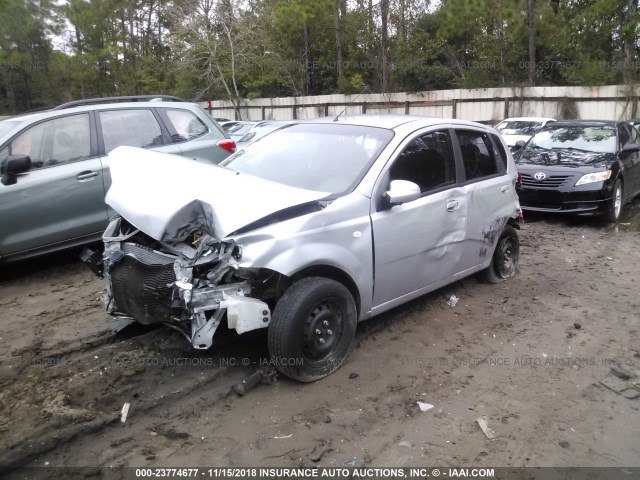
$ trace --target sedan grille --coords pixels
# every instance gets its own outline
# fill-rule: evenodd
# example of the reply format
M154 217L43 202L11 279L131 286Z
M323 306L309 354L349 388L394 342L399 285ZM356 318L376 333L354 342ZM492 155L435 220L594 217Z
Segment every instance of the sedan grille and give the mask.
M532 175L522 173L522 186L525 187L543 189L553 189L558 188L564 185L569 178L571 178L571 175L552 175L545 178L544 180L540 181L535 180Z
M113 296L120 312L129 315L142 324L152 324L170 319L174 315L171 306L173 290L173 285L176 279L173 267L173 257L136 245L124 244L123 249L125 257L114 265L111 272L111 280Z

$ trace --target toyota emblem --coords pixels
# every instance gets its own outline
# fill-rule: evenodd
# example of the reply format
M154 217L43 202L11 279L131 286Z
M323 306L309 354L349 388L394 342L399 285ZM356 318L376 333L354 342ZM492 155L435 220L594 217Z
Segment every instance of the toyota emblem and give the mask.
M533 176L535 180L540 182L541 181L545 180L547 176L546 175L544 172L538 172L533 175Z

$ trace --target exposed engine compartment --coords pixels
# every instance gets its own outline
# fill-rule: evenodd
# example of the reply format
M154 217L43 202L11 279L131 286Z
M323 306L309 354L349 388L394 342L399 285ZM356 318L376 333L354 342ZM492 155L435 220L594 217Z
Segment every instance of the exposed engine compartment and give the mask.
M192 232L184 242L172 244L157 241L141 232L121 217L117 217L110 223L103 237L105 247L103 263L107 294L107 312L115 317L132 319L144 325L162 323L179 331L198 349L210 348L214 334L226 314L228 326L240 333L269 326L271 311L277 299L280 274L266 269L246 269L238 268L243 249L233 241L221 242L206 234L198 231Z

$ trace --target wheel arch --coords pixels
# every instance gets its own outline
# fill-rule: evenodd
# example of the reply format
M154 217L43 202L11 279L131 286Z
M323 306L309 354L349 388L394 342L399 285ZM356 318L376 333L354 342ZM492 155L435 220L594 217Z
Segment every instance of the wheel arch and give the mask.
M616 181L619 180L621 181L623 192L623 200L624 202L625 188L625 179L624 175L622 171L621 170L616 178ZM615 181L614 184L615 186Z
M292 284L299 280L309 277L322 277L331 279L340 283L349 290L354 300L358 317L359 317L361 310L361 298L359 290L355 282L351 276L339 268L329 265L312 265L304 268L289 277Z

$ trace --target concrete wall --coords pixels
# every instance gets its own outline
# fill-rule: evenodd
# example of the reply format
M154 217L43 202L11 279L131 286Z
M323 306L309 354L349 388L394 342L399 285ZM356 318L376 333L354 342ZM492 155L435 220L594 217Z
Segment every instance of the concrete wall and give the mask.
M350 95L332 95L278 98L262 98L242 101L239 114L243 120L276 120L307 119L336 115L346 108L345 114L381 113L413 114L445 118L456 118L485 122L496 121L515 116L540 116L561 119L604 119L611 120L635 118L638 114L638 101L639 87L630 91L626 86L614 85L598 87L533 87L444 90L408 93ZM237 118L232 104L229 100L211 100L211 114L215 117ZM208 107L208 102L201 102L204 108Z

